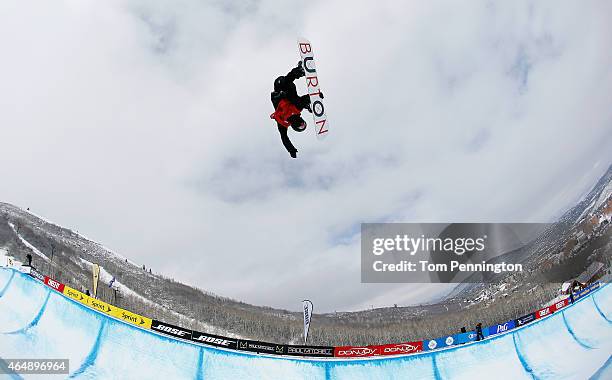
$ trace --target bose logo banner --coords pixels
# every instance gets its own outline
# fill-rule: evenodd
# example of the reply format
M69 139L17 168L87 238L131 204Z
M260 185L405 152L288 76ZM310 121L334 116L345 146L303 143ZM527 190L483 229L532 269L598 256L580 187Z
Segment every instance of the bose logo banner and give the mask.
M158 331L167 335L178 337L184 339L191 339L192 332L191 330L180 328L182 327L175 326L155 320L151 323L151 329Z
M220 347L224 347L233 349L237 349L237 341L226 339L228 338L213 335L205 334L199 332L193 331L191 340L197 342Z

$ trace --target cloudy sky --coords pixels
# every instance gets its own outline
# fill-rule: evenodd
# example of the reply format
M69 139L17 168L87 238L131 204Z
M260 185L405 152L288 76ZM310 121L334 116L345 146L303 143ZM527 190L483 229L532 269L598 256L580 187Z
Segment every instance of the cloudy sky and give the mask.
M422 222L549 221L580 198L612 162L612 44L611 3L607 1L410 1L347 2L343 1L285 1L107 0L36 1L8 0L0 2L0 200L30 209L64 226L73 228L153 270L214 292L249 302L296 310L304 296L313 300L319 312L421 302L440 293L445 287L406 285L364 285L359 282L359 223L381 221ZM288 158L272 120L269 96L274 78L287 72L299 59L296 40L301 35L313 42L331 130L327 140L318 142L312 130L289 134L299 150L297 161Z

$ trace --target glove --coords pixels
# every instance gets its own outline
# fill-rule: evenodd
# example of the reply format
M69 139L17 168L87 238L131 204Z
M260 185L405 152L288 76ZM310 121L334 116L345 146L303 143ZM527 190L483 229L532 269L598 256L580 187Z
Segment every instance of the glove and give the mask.
M305 71L303 67L302 66L302 62L300 61L296 67L292 69L290 73L297 78L301 78L301 77L305 76Z
M311 106L311 101L309 95L304 95L300 97L299 98L298 102L299 104L297 106L303 109L307 109L308 111L312 113Z

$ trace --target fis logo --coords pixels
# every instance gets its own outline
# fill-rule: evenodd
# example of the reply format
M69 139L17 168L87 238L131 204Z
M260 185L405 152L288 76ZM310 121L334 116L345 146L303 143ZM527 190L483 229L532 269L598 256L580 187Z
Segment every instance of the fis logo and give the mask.
M437 347L437 343L436 340L430 340L428 344L429 349L433 350L434 349Z

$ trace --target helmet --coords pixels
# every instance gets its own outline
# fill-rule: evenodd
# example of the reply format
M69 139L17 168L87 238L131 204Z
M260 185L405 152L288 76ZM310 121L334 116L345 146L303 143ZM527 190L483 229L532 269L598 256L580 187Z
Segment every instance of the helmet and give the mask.
M278 76L274 82L274 91L281 91L283 88L283 84L284 76Z
M287 120L291 123L291 127L297 132L301 132L305 130L307 126L306 122L298 115L293 115Z

